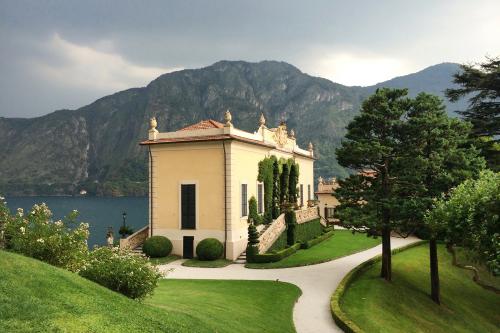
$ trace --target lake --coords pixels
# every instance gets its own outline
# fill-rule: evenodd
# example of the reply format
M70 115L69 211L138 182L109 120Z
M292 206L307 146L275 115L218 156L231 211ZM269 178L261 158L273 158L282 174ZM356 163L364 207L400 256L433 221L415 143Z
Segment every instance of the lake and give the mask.
M126 197L108 198L96 197L6 197L7 205L13 214L16 212L17 208L23 208L26 214L34 204L46 203L53 214L54 221L61 219L75 208L80 214L77 221L88 222L90 234L88 244L91 248L95 245L102 245L106 244L106 233L109 226L113 228L115 240L120 238L118 231L122 223L122 213L127 212L126 223L136 231L144 226L148 225L148 198Z

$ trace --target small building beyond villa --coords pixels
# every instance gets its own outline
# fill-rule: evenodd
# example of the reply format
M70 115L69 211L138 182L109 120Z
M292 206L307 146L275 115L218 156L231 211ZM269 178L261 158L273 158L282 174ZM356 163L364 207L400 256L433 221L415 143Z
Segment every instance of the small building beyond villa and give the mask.
M333 194L335 190L339 187L339 185L335 177L333 177L329 180L325 180L320 176L318 179L318 190L315 192L318 202L320 216L329 224L338 222L334 217L334 213L335 207L339 206L339 202Z
M264 214L264 184L258 181L259 162L266 158L274 155L277 159L293 159L299 170L297 189L298 194L297 203L299 207L307 207L308 201L313 199L314 184L313 173L314 156L312 143L307 150L298 147L293 130L289 132L284 121L276 128L267 128L262 114L257 131L251 133L235 128L232 123L231 115L228 110L225 115L225 123L220 123L214 120L205 120L173 132L158 133L156 118L151 119L148 139L140 144L148 146L150 190L149 197L149 236L160 235L168 237L173 243L173 253L188 258L193 257L196 244L206 238L216 238L225 245L225 257L233 261L246 249L248 230L249 200L252 196L257 199L258 214Z

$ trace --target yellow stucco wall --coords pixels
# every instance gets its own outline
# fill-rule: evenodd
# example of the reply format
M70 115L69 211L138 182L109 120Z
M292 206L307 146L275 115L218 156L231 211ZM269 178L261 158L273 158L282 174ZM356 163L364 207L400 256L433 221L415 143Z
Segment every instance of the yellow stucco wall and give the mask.
M210 236L224 242L225 237L224 151L222 141L201 143L182 143L151 145L153 160L153 189L152 193L153 209L153 235L164 235L172 241L174 254L182 255L182 244L183 236L194 236L194 248L199 241ZM241 184L247 184L247 199L254 195L257 199L257 187L258 163L267 156L275 155L279 158L291 158L293 154L262 146L232 140L226 141L227 225L227 259L235 260L245 249L247 241L247 216L241 217L242 196L241 191ZM182 183L196 183L196 205L197 211L196 230L180 230L180 187ZM304 184L304 205L307 205L307 185L311 185L311 198L314 194L313 183L313 160L295 155L296 162L300 165L299 184Z
M194 246L204 238L211 237L224 241L224 164L222 142L208 142L206 143L183 143L152 146L153 166L153 235L165 235L173 242L173 254L182 255L182 236L194 236ZM196 230L180 230L180 188L183 183L196 183Z

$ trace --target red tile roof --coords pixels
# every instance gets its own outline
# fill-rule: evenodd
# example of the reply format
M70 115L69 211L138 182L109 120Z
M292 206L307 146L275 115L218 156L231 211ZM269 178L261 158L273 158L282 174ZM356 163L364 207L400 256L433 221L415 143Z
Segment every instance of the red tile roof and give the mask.
M179 131L196 130L206 129L219 128L223 128L224 126L223 124L214 120L210 119L208 120L203 120L195 124L186 127L179 130Z

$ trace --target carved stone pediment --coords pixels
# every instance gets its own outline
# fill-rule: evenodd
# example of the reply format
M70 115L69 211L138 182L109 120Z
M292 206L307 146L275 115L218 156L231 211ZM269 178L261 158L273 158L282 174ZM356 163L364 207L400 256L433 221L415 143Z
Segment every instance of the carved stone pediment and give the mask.
M282 147L286 144L288 140L288 136L287 129L285 124L281 124L281 125L277 127L276 131L274 133L273 137L276 142L278 145L278 146Z

